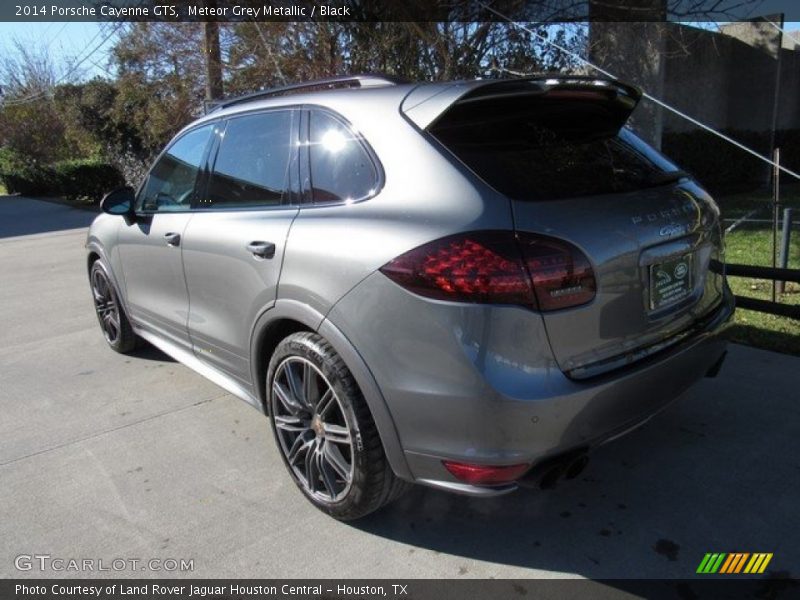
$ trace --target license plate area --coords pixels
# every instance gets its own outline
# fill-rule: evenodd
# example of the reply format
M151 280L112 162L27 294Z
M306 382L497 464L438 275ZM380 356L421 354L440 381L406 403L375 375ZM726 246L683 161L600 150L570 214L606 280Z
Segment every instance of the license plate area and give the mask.
M677 304L689 297L692 293L693 289L694 268L692 254L684 254L649 266L649 307L651 311L657 311Z

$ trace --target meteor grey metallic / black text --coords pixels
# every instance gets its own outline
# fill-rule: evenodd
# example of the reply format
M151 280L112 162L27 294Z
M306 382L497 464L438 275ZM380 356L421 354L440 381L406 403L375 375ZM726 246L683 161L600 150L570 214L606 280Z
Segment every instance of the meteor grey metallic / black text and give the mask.
M719 208L695 181L624 126L641 93L622 82L581 77L555 77L412 84L375 76L330 79L266 92L227 102L187 127L166 147L137 191L126 188L109 193L88 235L88 269L98 317L108 344L125 353L142 338L271 416L275 440L291 477L312 503L338 519L354 519L381 507L413 482L477 496L498 495L522 485L548 486L583 469L589 450L643 423L700 378L719 369L726 347L718 332L733 313L733 300L724 276Z

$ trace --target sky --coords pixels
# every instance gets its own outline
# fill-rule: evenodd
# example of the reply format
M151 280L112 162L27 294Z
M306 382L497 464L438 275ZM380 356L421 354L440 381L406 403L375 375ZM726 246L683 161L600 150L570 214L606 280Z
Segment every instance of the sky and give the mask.
M49 54L55 64L60 67L62 75L69 65L82 61L74 73L68 73L70 78L89 79L95 76L111 76L108 70L108 54L113 44L113 36L103 43L104 38L108 35L109 28L113 28L113 24L100 24L93 22L30 22L18 23L0 22L0 56L14 51L13 40L17 39L24 43L36 46L46 45ZM787 22L784 30L800 44L800 22Z
M54 63L63 68L85 58L75 74L81 79L87 79L97 75L110 75L106 70L109 52L113 44L113 37L102 44L106 29L114 25L104 24L105 30L97 22L30 22L18 23L0 22L0 55L14 52L14 39L18 40L25 44L31 44L35 47L46 46L49 54Z

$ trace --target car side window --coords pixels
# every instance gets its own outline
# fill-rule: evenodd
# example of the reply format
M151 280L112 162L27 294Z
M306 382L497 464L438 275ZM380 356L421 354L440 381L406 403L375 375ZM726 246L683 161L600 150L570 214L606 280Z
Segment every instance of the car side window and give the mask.
M188 132L172 144L152 168L137 200L136 209L148 212L170 212L188 210L191 205L195 183L212 130L213 125L207 125Z
M314 203L345 202L363 199L374 194L378 187L378 172L371 157L360 138L342 121L323 111L312 111L310 115L309 130L309 155L312 199Z
M293 110L281 110L243 116L230 119L222 136L205 197L199 202L202 208L241 208L280 205L289 192L289 169L293 148L291 143Z

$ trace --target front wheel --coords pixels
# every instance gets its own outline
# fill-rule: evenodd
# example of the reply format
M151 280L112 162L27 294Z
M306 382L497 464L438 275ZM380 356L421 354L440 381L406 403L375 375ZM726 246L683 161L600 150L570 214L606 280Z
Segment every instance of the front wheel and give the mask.
M90 271L90 281L96 313L102 331L109 346L117 352L126 353L134 349L136 345L136 336L125 313L111 280L101 263L98 259L93 264Z
M284 463L296 484L310 501L321 510L340 520L356 519L376 510L397 497L408 485L394 475L387 461L377 429L364 399L349 369L325 339L315 333L303 332L290 335L279 344L270 360L267 377L267 393L273 432Z

